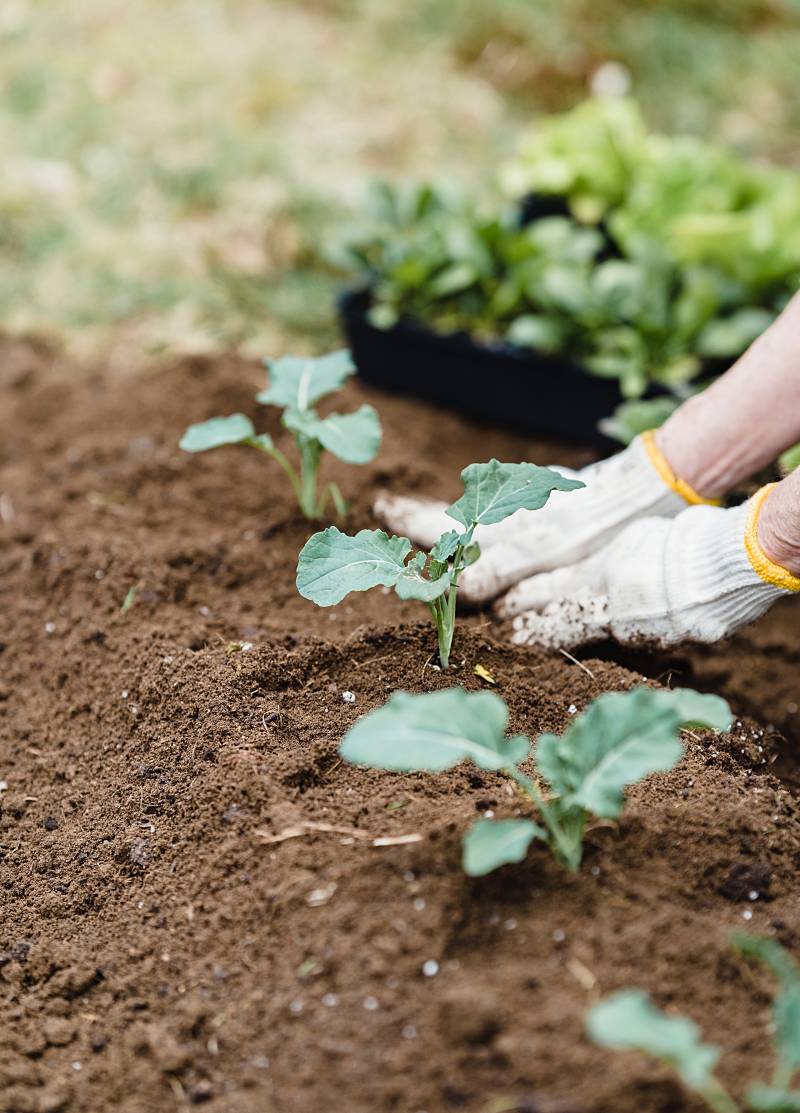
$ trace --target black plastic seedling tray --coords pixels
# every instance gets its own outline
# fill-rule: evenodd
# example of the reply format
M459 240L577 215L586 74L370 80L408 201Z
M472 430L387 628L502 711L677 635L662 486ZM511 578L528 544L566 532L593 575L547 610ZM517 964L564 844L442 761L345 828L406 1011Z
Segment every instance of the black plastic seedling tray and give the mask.
M387 330L378 329L368 321L369 291L346 292L339 300L339 311L358 372L364 382L387 390L415 396L486 421L505 425L520 431L606 447L613 444L598 431L598 422L612 413L623 400L616 381L595 377L567 358L524 351L507 345L480 345L466 334L440 335L413 323L401 322Z

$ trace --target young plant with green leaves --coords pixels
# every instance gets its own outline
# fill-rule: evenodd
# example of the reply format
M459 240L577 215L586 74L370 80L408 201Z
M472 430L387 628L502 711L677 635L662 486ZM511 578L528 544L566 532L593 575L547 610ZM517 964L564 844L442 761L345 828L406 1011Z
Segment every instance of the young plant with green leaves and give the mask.
M186 452L200 452L232 444L245 445L271 456L285 471L305 518L316 519L323 515L330 499L338 516L346 513L346 504L337 485L330 482L320 494L318 487L318 470L325 450L347 463L365 464L375 457L381 442L381 429L377 411L366 403L350 414L333 413L321 418L315 408L316 403L341 388L355 370L349 351L343 350L316 358L290 356L267 361L270 385L256 396L256 401L283 409L281 423L293 434L299 457L299 466L295 468L268 433L257 434L252 421L242 413L216 418L188 427L179 443Z
M481 552L473 537L478 526L497 524L520 509L537 510L544 506L553 491L571 491L585 486L580 480L569 479L552 470L528 463L506 464L493 459L487 464L471 464L461 472L465 493L445 511L461 528L444 533L429 552L418 551L409 562L413 546L410 539L367 528L350 537L333 526L310 537L299 554L296 583L301 595L324 607L336 605L352 591L365 591L377 586L393 587L401 599L416 599L428 605L437 630L441 668L448 668L455 627L458 580L463 569L477 560Z
M652 773L671 770L683 755L680 730L691 725L727 731L733 718L723 699L686 690L666 691L640 687L624 693L608 693L594 700L583 714L576 716L562 736L542 734L533 753L537 777L530 777L519 767L530 755L531 743L523 734L507 738L508 710L503 699L491 692L468 693L460 687L419 695L396 693L387 704L358 721L342 740L340 755L356 764L396 771L444 771L467 759L483 770L503 773L513 780L538 813L539 823L528 817L477 820L463 838L463 867L469 876L482 876L505 864L523 860L533 839L547 842L558 862L575 872L581 863L585 831L591 818L617 819L623 810L625 788Z
M713 1073L721 1053L719 1046L704 1044L698 1027L686 1017L668 1015L654 1006L645 992L627 988L593 1006L587 1017L586 1026L589 1037L600 1046L623 1050L638 1050L666 1062L675 1069L686 1088L699 1096L714 1113L740 1113L740 1108ZM773 1017L776 1063L770 1084L757 1083L750 1086L745 1095L745 1108L753 1113L800 1113L800 1090L792 1089L792 1083L800 1069L800 971L788 953L775 941L737 932L731 942L742 955L766 965L776 977L779 989L773 1004Z

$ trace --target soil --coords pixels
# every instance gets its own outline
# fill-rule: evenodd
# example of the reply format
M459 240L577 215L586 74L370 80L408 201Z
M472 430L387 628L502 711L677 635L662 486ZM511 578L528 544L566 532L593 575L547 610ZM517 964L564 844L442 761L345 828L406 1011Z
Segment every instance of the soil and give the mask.
M800 819L791 744L799 742L797 609L786 605L725 645L648 659L597 646L581 661L503 643L488 614L465 618L457 635L452 676L432 668L433 638L418 606L374 590L324 612L293 591L295 555L308 535L270 461L236 449L190 458L176 448L186 423L241 409L278 436L276 420L251 402L263 372L246 361L194 359L131 376L77 372L39 346L6 342L0 350L0 772L1 777L0 1108L4 1113L146 1113L203 1107L219 1113L452 1113L700 1113L667 1070L636 1055L612 1055L590 1046L581 1032L585 1009L604 992L635 984L695 1019L725 1050L719 1074L735 1093L770 1073L770 981L733 955L730 931L748 927L800 950ZM460 834L478 813L512 814L519 805L502 779L467 767L442 775L403 776L347 767L336 754L344 729L399 687L422 692L456 682L478 689L477 663L490 670L510 708L513 731L561 730L595 695L653 678L720 691L742 717L729 737L691 732L680 767L632 789L622 822L590 829L583 869L571 876L535 847L526 862L473 881L460 871ZM349 527L371 524L370 501L378 486L456 496L460 467L491 456L578 465L588 453L535 442L353 385L347 401L371 400L379 406L387 435L378 462L369 468L329 468L353 503Z

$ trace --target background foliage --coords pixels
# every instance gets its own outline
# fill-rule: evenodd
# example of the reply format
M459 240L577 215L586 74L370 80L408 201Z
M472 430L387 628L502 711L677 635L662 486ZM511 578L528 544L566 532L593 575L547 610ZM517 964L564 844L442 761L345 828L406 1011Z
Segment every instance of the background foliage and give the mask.
M336 281L322 250L371 175L449 177L473 184L492 180L524 125L542 111L565 108L583 99L613 61L625 67L651 126L721 138L746 152L792 163L800 121L800 4L795 0L442 0L144 0L5 0L0 9L0 313L10 330L46 332L82 355L102 354L117 364L174 348L209 349L234 345L257 353L280 350L300 337L313 348L331 343L336 333L330 298Z

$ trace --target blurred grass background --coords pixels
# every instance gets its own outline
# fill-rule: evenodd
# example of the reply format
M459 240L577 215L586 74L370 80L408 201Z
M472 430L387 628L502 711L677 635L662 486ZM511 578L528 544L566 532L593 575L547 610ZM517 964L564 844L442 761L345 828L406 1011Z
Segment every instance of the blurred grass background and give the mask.
M3 0L0 4L0 321L7 332L44 334L81 358L126 364L147 354L236 347L254 354L333 343L337 333L332 301L338 279L325 260L324 246L358 201L364 183L371 175L457 178L478 188L489 183L523 127L541 113L566 108L585 97L609 61L623 65L651 126L716 137L756 156L800 165L800 0L310 0L136 0Z

